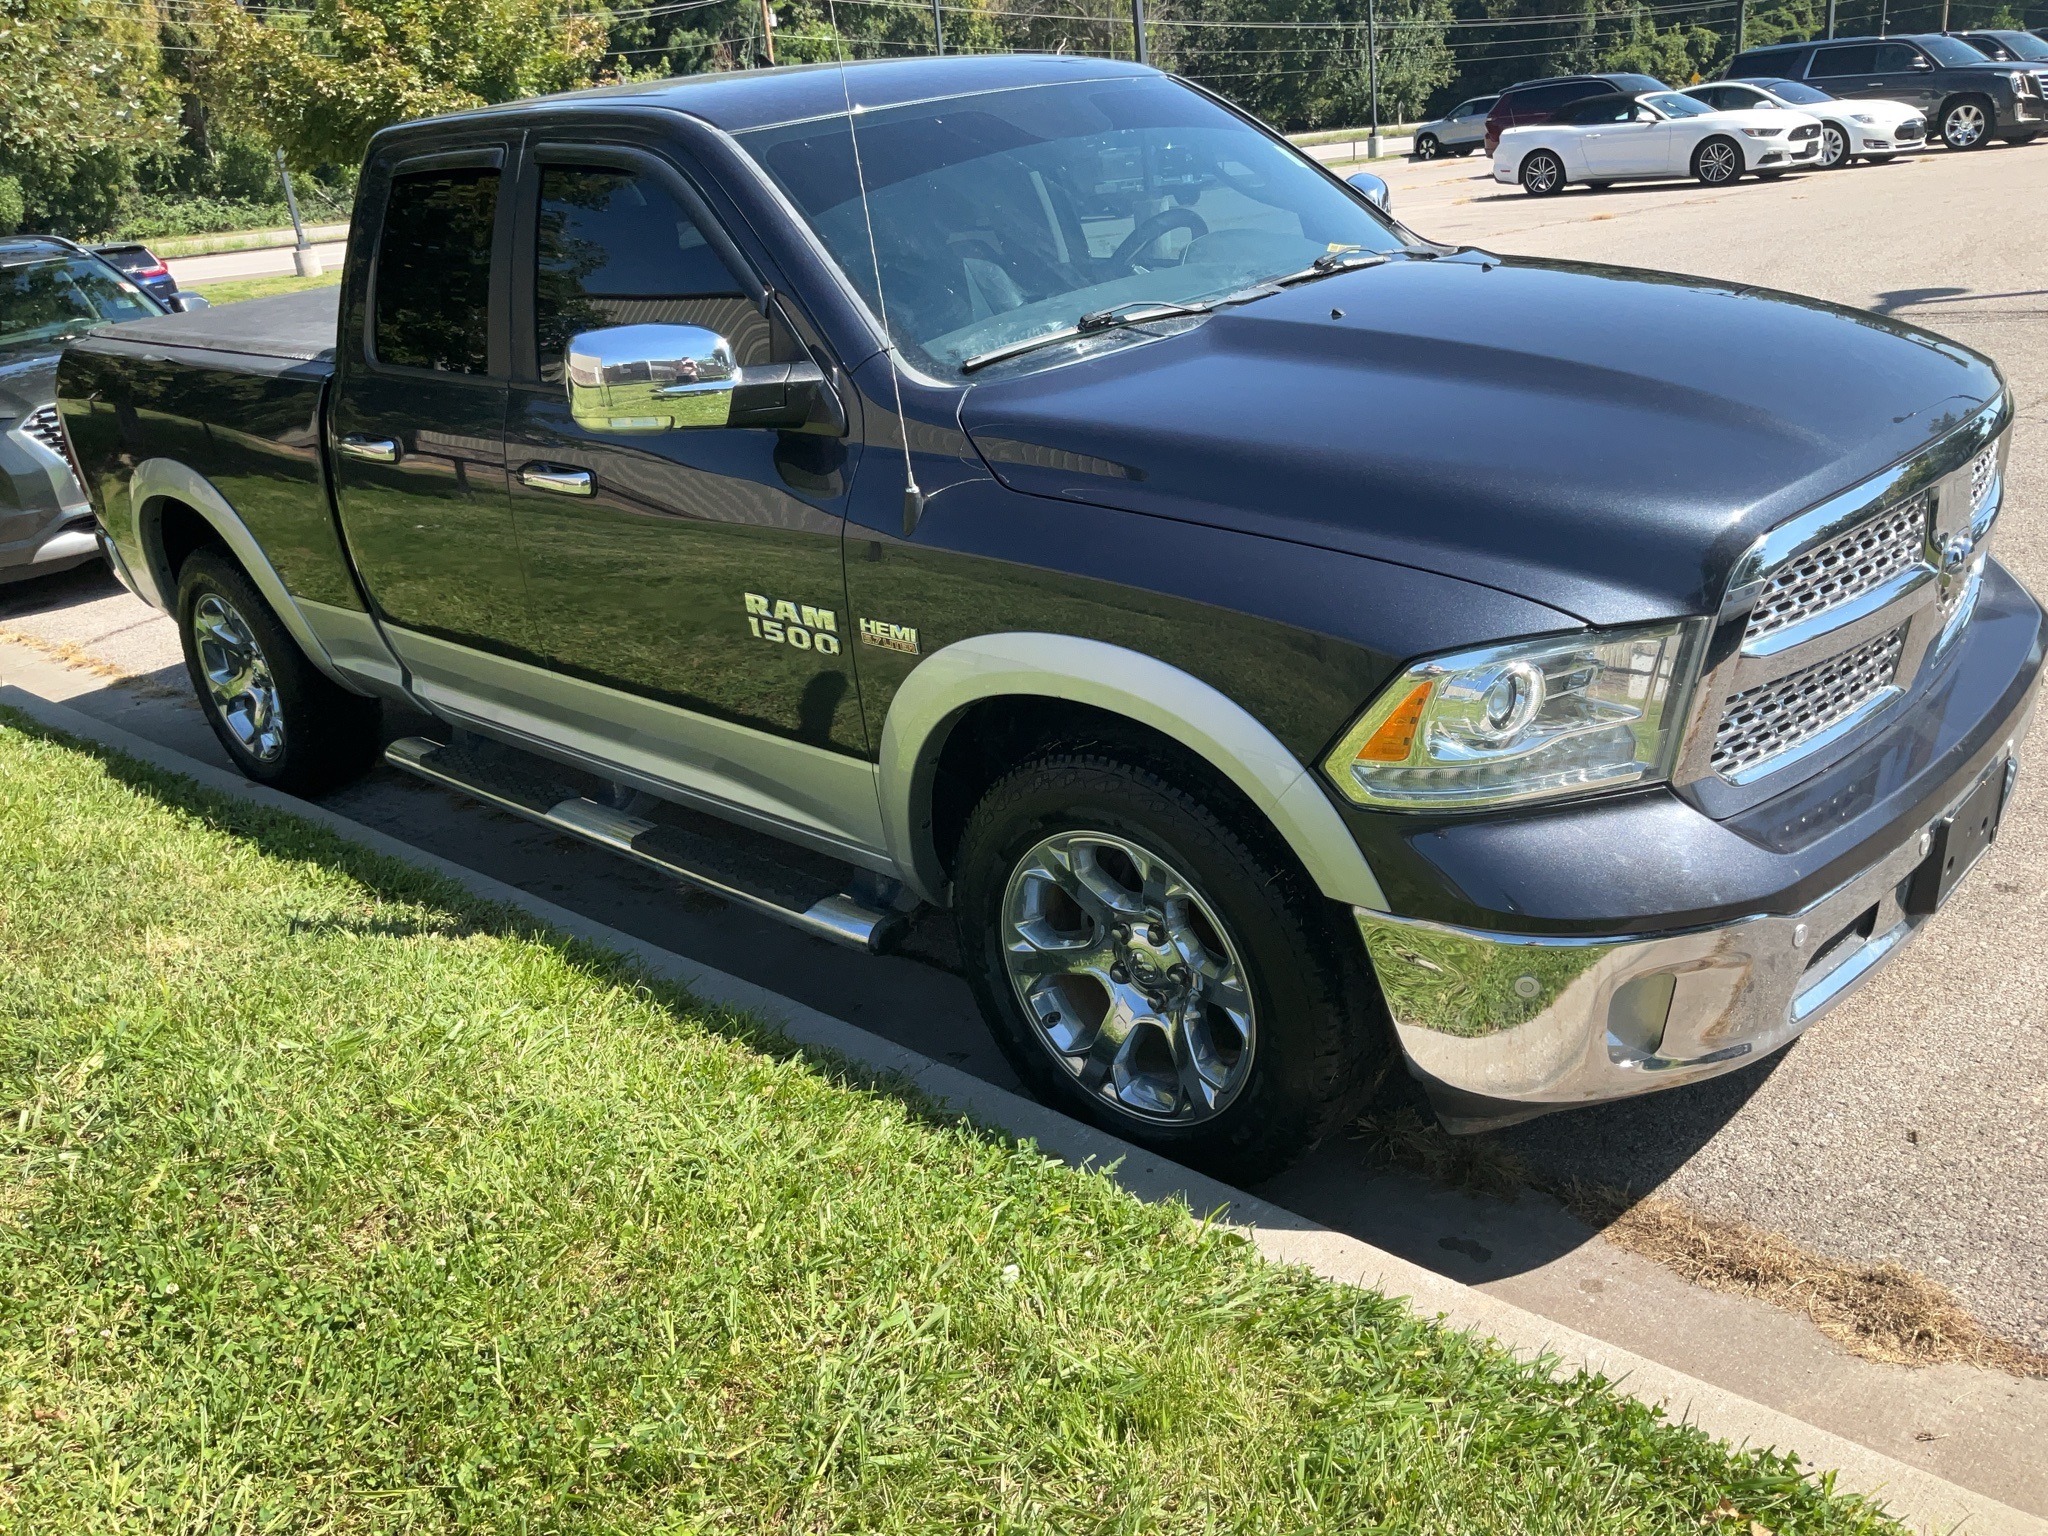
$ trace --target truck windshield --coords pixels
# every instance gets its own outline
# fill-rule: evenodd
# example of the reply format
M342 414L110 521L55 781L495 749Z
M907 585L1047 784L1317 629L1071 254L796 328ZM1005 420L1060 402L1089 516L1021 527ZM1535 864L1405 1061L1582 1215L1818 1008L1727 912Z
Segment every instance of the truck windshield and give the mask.
M907 361L937 376L955 375L964 362L1107 315L1213 301L1303 269L1333 253L1398 251L1403 239L1346 187L1221 107L1171 80L1148 77L1021 88L861 112L858 121L859 176L845 115L747 132L740 141L795 204L847 277L886 322Z
M129 283L101 262L55 258L0 266L0 346L66 337L104 322L123 321L154 316L162 312Z

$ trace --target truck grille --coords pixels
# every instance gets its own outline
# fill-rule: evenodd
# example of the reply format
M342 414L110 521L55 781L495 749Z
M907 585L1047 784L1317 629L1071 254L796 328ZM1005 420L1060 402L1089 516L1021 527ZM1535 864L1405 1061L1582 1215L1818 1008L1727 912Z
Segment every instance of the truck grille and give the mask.
M1985 500L1994 487L1996 477L1997 443L1982 450L1971 463L1969 470L1969 494L1971 510L1973 517L1982 511Z
M1788 675L1729 697L1715 737L1710 767L1724 778L1736 779L1747 770L1781 756L1862 711L1893 687L1906 636L1903 627Z
M1923 560L1930 498L1925 492L1788 561L1766 584L1751 616L1746 636L1753 641L1805 621L1876 588Z
M66 451L57 409L53 404L39 409L25 417L21 423L20 430L26 435L32 437L57 454L67 457Z

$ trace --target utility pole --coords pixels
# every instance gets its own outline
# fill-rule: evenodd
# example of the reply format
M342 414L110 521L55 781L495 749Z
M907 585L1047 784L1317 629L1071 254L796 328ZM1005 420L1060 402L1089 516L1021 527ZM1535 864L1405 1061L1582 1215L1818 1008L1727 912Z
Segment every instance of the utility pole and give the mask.
M1740 54L1744 49L1747 0L1738 0L1734 48L1736 53Z
M1134 32L1134 48L1136 62L1142 65L1149 63L1145 25L1144 0L1132 0L1132 21Z
M295 235L295 245L293 255L295 272L302 277L322 275L323 265L307 237L282 150L277 148L275 155Z
M935 55L944 56L945 48L941 7L941 0L932 0L932 16L933 22Z
M1368 144L1369 158L1377 158L1381 152L1379 117L1379 101L1377 85L1376 6L1375 0L1368 0L1368 62L1370 105L1370 122Z
M1836 34L1836 0L1828 0L1827 11L1827 29L1826 34L1829 39L1833 39Z
M766 59L769 66L775 66L775 58L773 36L773 15L768 0L761 0L760 6Z
M1941 25L1940 30L1945 34L1949 30L1950 8L1949 0L1943 0L1942 9Z

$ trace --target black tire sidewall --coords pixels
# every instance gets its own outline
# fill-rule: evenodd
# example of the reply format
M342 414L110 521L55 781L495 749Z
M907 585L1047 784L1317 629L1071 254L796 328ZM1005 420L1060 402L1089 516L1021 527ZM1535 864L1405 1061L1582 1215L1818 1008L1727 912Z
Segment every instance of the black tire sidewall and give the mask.
M1424 134L1417 140L1416 155L1418 159L1428 160L1437 158L1442 152L1442 146L1434 135Z
M1994 136L1995 124L1993 114L1985 104L1974 98L1967 98L1954 102L1944 109L1937 127L1937 132L1945 148L1959 152L1968 152L1984 148ZM1948 135L1949 120L1963 107L1973 107L1983 115L1984 127L1974 142L1964 145L1957 145L1951 142Z
M1731 186L1741 179L1745 163L1742 148L1723 136L1717 135L1704 140L1695 150L1692 163L1695 179L1705 186L1714 187ZM1736 170L1721 181L1710 180L1703 172L1706 154L1710 147L1718 143L1730 144L1736 157Z
M1234 1179L1260 1178L1294 1160L1337 1125L1355 1102L1367 1067L1385 1048L1386 1033L1371 1002L1378 996L1368 976L1347 979L1324 922L1328 904L1290 871L1278 870L1201 803L1153 775L1111 759L1067 756L1025 764L992 787L971 818L960 848L955 914L967 976L1005 1058L1041 1100L1125 1139ZM1211 1119L1187 1127L1142 1119L1089 1095L1043 1043L1016 995L1002 955L1003 903L1009 879L1023 856L1046 837L1091 830L1125 838L1154 852L1191 880L1224 926L1248 977L1255 1007L1256 1035L1251 1075L1232 1103Z
M1524 161L1518 177L1525 191L1536 196L1550 196L1559 194L1564 188L1564 168L1560 159L1548 150L1533 151ZM1528 172L1531 166L1540 156L1556 166L1557 178L1548 188L1531 187L1528 180Z

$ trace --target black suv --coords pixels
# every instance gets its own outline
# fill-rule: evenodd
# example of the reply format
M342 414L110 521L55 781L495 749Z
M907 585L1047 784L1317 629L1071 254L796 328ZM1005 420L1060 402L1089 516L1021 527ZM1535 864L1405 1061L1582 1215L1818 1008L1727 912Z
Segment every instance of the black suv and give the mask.
M2048 41L2029 32L2016 30L1977 30L1973 31L1953 31L1945 35L1964 40L1994 62L2048 65Z
M1977 149L1993 138L2026 144L2048 129L2048 104L2042 75L2031 68L1996 64L1964 40L1939 34L1878 38L1849 38L1777 45L1738 54L1724 74L1728 78L1778 77L1802 80L1841 98L1885 98L1920 107L1936 135L1949 149Z
M1630 72L1556 77L1518 83L1501 92L1486 119L1485 150L1490 157L1497 150L1501 134L1508 129L1553 121L1562 108L1589 97L1613 93L1632 95L1644 92L1670 90L1669 86L1654 77Z

